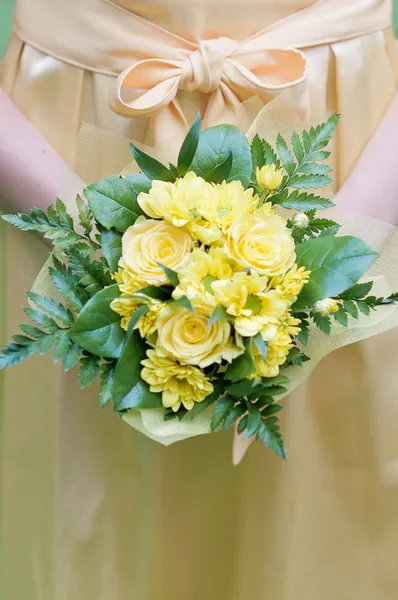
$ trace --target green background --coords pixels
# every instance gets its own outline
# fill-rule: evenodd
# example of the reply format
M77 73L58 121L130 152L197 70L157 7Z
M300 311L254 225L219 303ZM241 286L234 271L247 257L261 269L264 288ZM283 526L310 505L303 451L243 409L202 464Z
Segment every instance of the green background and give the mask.
M12 11L14 3L14 0L0 0L0 59L4 53L11 30ZM397 39L398 37L398 0L393 0L394 10L394 27ZM32 3L36 0L31 0Z

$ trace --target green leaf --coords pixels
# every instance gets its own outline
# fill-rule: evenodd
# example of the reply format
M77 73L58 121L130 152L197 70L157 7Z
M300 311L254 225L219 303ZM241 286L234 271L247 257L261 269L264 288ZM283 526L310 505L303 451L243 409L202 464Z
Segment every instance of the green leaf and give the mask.
M307 162L301 166L298 170L299 172L312 175L323 175L328 173L333 170L329 165L312 162Z
M264 361L266 360L268 351L267 344L264 340L261 335L261 333L258 333L257 335L253 337L253 342Z
M289 182L289 187L297 189L303 189L308 190L321 188L326 186L333 182L333 180L331 177L324 175L318 175L305 174L301 175L294 175Z
M325 317L316 313L312 315L314 322L319 329L324 333L329 336L331 332L331 322L329 317Z
M303 146L299 135L295 132L294 132L292 136L292 146L298 163L301 163L305 155Z
M13 366L18 363L30 356L34 354L39 348L39 341L34 341L28 345L21 345L13 343L7 345L0 353L0 370Z
M370 309L368 305L364 301L358 300L357 303L358 307L361 312L367 316L370 314Z
M57 259L54 256L52 259L54 267L49 268L48 272L52 281L56 288L64 298L68 305L73 309L78 312L81 310L88 300L89 296L81 286L80 288L80 282L78 278L74 276L70 268L67 267Z
M177 167L179 176L182 177L185 175L191 165L195 155L198 146L200 133L200 114L199 112L183 143L180 150L178 158Z
M319 150L327 146L331 139L333 135L340 118L340 114L333 114L328 120L328 121L310 129L308 136L310 141L309 147L305 150L312 151Z
M125 176L125 180L130 184L136 197L138 197L140 193L148 193L152 186L152 180L142 173L127 173Z
M276 141L277 151L279 157L282 162L285 169L289 176L294 173L296 165L292 154L284 138L278 133Z
M64 252L70 264L70 267L74 275L79 278L81 286L84 286L89 295L93 295L105 287L111 284L112 280L109 272L101 262L94 260L85 254L80 252L77 248L71 248Z
M101 233L101 245L103 253L108 264L111 270L115 273L118 269L118 264L120 259L122 255L122 234L112 227L110 230L103 229Z
M257 436L257 440L261 441L263 444L272 450L279 456L286 461L286 454L282 438L280 432L278 421L277 417L270 417L272 418L265 419L259 429Z
M245 353L240 356L234 360L228 368L225 374L225 379L231 381L237 381L241 379L244 379L256 373L256 369L252 354L252 338L245 338L244 342L245 346Z
M27 336L33 339L39 339L46 335L45 332L30 324L22 324L19 326L22 332L26 334L26 336Z
M240 180L245 188L249 185L252 168L252 162L250 150L246 137L235 126L229 125L219 125L206 130L201 133L197 150L195 157L191 165L191 170L200 176L207 180L208 173L212 171L214 167L226 160L230 152L232 152L232 164L227 181Z
M101 368L100 396L100 404L101 408L107 405L112 399L112 386L114 371L115 367L113 363L102 363Z
M159 180L169 182L174 182L175 178L167 167L166 167L161 163L132 144L130 144L131 151L138 165L141 170L149 179L154 180Z
M217 322L233 321L233 317L227 313L227 309L222 305L217 305L213 310L211 314L208 323L209 327L210 326Z
M271 197L272 204L277 204L287 209L292 209L301 212L309 211L313 209L320 210L335 206L334 202L329 199L324 198L303 192L301 193L297 190L289 194L287 189L279 194L276 194Z
M93 229L92 224L93 215L90 208L83 200L80 195L77 194L76 203L78 210L79 220L80 224L84 230L86 235L90 235Z
M138 296L142 294L151 298L152 298L164 301L170 299L173 290L171 286L167 285L162 286L148 286L144 288L137 289L133 294Z
M340 306L339 310L334 313L333 316L335 320L345 327L349 326L348 325L348 318L346 313L342 306L341 308Z
M242 417L238 424L237 429L238 433L241 434L242 434L245 429L246 429L248 421L248 415L246 415Z
M206 397L203 401L199 403L195 403L194 407L188 413L192 421L200 414L214 403L219 397L219 393L216 389L213 393Z
M99 358L95 356L90 356L88 357L83 357L81 360L81 365L79 375L80 387L83 388L88 387L95 379L100 370L101 364Z
M54 346L53 354L53 358L54 364L65 358L71 346L71 342L66 332L61 332L57 337Z
M310 358L300 351L297 347L293 347L290 351L286 359L286 361L285 365L290 366L301 366L306 362L310 360Z
M106 229L114 228L118 231L124 232L130 226L134 224L138 217L142 213L131 185L126 179L116 176L110 176L88 186L85 190L85 194L95 219Z
M80 313L76 321L70 330L69 334L71 339L80 345L85 350L99 356L113 358L119 358L123 346L124 338L124 333L120 325L120 316L110 308L111 301L120 295L117 284L115 284L99 292L89 300Z
M122 352L116 366L113 377L112 390L112 397L116 411L137 408L158 408L162 406L161 398L161 394L151 392L146 382L141 379L141 373L142 367L141 362L146 356L146 345L137 331L130 331L127 336Z
M272 378L263 379L261 383L261 386L265 388L269 387L273 387L283 385L289 383L289 381L288 377L280 375L279 375Z
M256 433L260 426L262 422L262 417L261 413L256 406L248 402L247 405L248 416L248 420L247 427L245 433L245 437L250 437Z
M73 325L74 320L72 312L61 304L57 304L54 300L41 296L36 293L32 292L27 292L27 295L30 301L32 302L39 308L48 314L49 316L67 326Z
M263 162L261 166L275 164L278 169L280 166L280 162L275 151L271 145L270 143L263 139L262 141L263 151Z
M339 296L340 299L346 299L353 300L362 299L366 297L371 291L373 286L373 282L366 282L362 283L358 283L341 294Z
M299 310L310 306L320 299L328 297L334 297L348 289L355 284L378 255L361 239L350 236L344 236L335 238L331 237L311 239L296 246L296 252L298 267L302 266L311 271L310 282L305 285L294 306L294 310Z
M212 432L216 431L222 424L227 417L229 413L234 407L234 400L228 397L224 397L218 401L213 414L210 425Z
M337 226L337 231L340 227L341 226L334 221L326 218L315 218L310 220L309 228L311 231L316 233L331 229L331 228L335 229Z
M138 322L141 318L143 316L148 312L150 307L147 305L142 305L136 310L129 321L129 326L128 324L129 331L133 330Z
M81 355L81 349L79 345L77 344L73 344L69 349L67 355L65 356L63 365L66 372L70 370L79 362Z
M242 398L256 391L257 388L261 388L260 383L256 380L242 379L242 380L232 384L228 385L224 390L230 395L237 398Z
M309 339L309 325L308 321L301 319L301 322L299 326L301 330L297 337L298 342L304 346L307 346Z
M184 308L188 310L193 313L194 313L194 309L190 301L186 296L183 296L176 300L172 300L171 304Z
M251 145L252 167L252 177L253 181L256 181L256 171L257 167L260 168L264 165L264 158L263 143L257 133L253 139Z
M241 418L242 416L246 411L245 405L243 404L238 404L229 411L222 424L222 428L225 430L229 428L235 424L237 420Z
M217 184L224 182L222 181L227 181L229 174L231 170L233 157L231 150L226 159L214 166L214 168L207 173L206 177L206 181Z
M345 309L348 314L353 318L358 319L359 315L357 306L354 301L349 300L345 300L343 303Z
M59 328L57 324L54 320L43 313L35 310L29 307L24 307L23 310L26 315L35 323L40 327L52 333L53 332L58 331Z
M160 263L157 263L158 265L164 272L167 275L168 279L173 286L176 287L179 285L179 280L177 272Z

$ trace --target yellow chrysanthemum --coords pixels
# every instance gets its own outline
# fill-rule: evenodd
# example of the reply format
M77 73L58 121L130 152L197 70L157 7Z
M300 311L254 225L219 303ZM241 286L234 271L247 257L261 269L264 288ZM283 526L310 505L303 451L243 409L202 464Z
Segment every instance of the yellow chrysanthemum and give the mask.
M295 337L299 334L301 330L300 326L301 322L300 319L296 318L291 315L290 311L287 311L282 317L279 321L278 326L278 331L282 333L290 335L291 337Z
M153 334L156 330L156 321L159 313L165 305L157 300L143 295L141 302L138 295L133 297L128 294L122 294L120 297L113 300L110 305L111 309L122 317L121 322L121 327L125 330L127 330L130 322L130 320L138 308L144 304L150 305L147 313L140 318L135 325L134 328L139 330L141 337L145 337Z
M303 286L308 283L312 271L305 270L305 267L300 267L296 264L282 277L272 279L272 284L275 289L287 297L293 304L302 290Z
M255 296L266 289L268 282L268 278L264 276L260 276L256 272L248 273L243 271L233 274L232 278L226 280L214 281L211 286L214 294L218 302L226 307L228 313L233 316L240 316L238 315L250 316L255 311L260 309L260 301Z
M204 297L208 301L215 303L215 300L212 295L213 291L211 287L212 282L218 279L225 279L231 277L233 272L231 262L226 256L222 248L215 247L211 247L207 253L203 248L194 249L187 267L179 272L180 285L173 291L173 297L177 299L184 295L191 299L198 297Z
M165 307L165 303L157 303L152 299L148 312L143 315L138 321L134 328L134 329L138 329L140 334L142 338L146 337L151 336L156 332L157 321L160 311Z
M278 169L274 163L270 165L266 165L260 168L257 166L256 173L257 182L260 188L264 191L273 191L277 189L281 184L283 179L283 169Z
M279 374L280 366L284 364L289 353L289 352L293 346L291 338L288 334L281 331L278 331L275 337L270 341L268 343L266 360L264 360L255 347L253 353L256 370L256 377L260 378L264 377L268 378L277 376Z
M180 408L181 404L188 410L192 409L196 403L200 403L210 394L214 391L213 385L199 368L194 366L182 365L177 362L173 357L160 355L156 350L147 350L147 358L142 361L143 368L141 372L142 379L148 383L152 392L157 393L162 392L162 403L165 408L171 408L175 412Z
M121 293L133 294L137 290L143 288L147 285L144 281L140 279L128 269L122 257L119 262L119 266L118 271L113 274L112 277L118 284L119 289Z
M290 305L289 300L284 296L275 290L271 290L252 298L252 305L254 309L249 315L242 314L235 319L234 325L237 332L244 337L251 337L256 335L264 330L264 336L273 337L269 332L275 332L275 327L279 322L280 318L285 314Z
M121 322L121 327L125 330L127 330L131 318L140 305L138 301L130 296L129 294L122 294L121 296L113 300L110 305L111 309L122 317Z
M254 193L252 189L245 190L241 182L236 180L228 183L224 181L220 184L212 184L206 189L206 193L201 196L198 200L196 209L199 214L208 221L214 223L225 233L234 220L241 215L252 214L256 209L259 199Z

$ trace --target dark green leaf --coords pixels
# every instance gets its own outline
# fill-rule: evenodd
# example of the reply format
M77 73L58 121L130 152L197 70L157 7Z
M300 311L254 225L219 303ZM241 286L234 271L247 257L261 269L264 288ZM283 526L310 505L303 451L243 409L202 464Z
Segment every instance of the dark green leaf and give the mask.
M306 362L310 360L308 356L301 352L297 347L293 347L290 351L287 357L285 365L290 366L301 366ZM276 395L275 392L274 395Z
M349 300L345 300L343 304L345 309L350 316L356 319L357 319L359 315L357 306L354 301Z
M345 327L349 326L348 325L348 319L347 315L345 311L341 306L338 311L333 314L334 319L338 322Z
M100 370L100 360L95 356L90 356L88 357L84 357L81 359L81 363L79 375L80 384L81 388L87 387L93 382L97 375Z
M185 175L191 165L195 155L198 145L199 141L200 129L200 114L199 112L183 143L180 150L177 163L178 173L181 177Z
M224 182L222 181L227 181L229 175L231 170L233 157L231 150L225 159L225 160L214 166L214 168L207 173L206 177L206 181L217 184Z
M24 307L23 310L26 315L35 323L40 327L50 332L58 331L59 328L57 324L54 320L43 313L33 309L29 307Z
M294 132L292 136L292 145L298 164L299 162L300 164L304 157L304 151L302 143L299 135L295 132Z
M271 197L272 204L277 204L287 209L291 209L303 212L313 209L320 210L334 206L334 202L328 199L317 196L296 190L289 194L287 189L282 192Z
M158 265L164 272L167 275L168 279L173 286L176 287L180 284L179 283L178 275L175 271L160 263L157 263Z
M80 224L84 230L86 235L89 235L92 231L93 227L92 226L92 222L93 216L90 208L83 200L80 195L77 195L76 204L78 209L79 219Z
M298 342L304 346L307 346L309 338L309 325L308 321L304 321L302 320L299 326L301 330L297 337Z
M114 368L115 368L113 363L103 363L101 366L101 372L100 395L100 404L101 408L107 405L112 399L112 384L113 380Z
M124 340L124 333L120 325L120 316L110 308L111 301L120 295L117 284L115 284L97 293L94 297L89 300L80 313L69 334L72 340L78 343L81 347L87 351L102 357L117 358L120 356Z
M278 168L280 167L280 162L274 149L273 148L270 143L265 140L262 140L263 152L263 161L261 166L275 164L277 169Z
M64 298L67 303L71 306L71 308L78 312L81 310L89 298L88 294L86 292L80 285L79 279L73 275L72 271L57 259L54 256L52 259L54 267L48 270L51 279L56 288Z
M299 267L304 266L311 271L310 281L304 287L297 301L294 305L294 310L299 310L310 306L321 298L334 297L350 288L363 274L378 255L361 239L349 236L333 238L329 237L308 240L296 246L297 263Z
M101 245L103 253L108 264L111 270L115 273L118 269L118 264L122 254L122 241L121 243L122 234L114 229L112 228L108 230L103 229L101 233Z
M326 186L333 182L333 180L331 177L324 175L318 175L305 174L301 175L294 175L289 182L289 187L297 189L303 189L308 190L321 188Z
M245 437L250 437L255 434L259 427L262 421L262 417L261 413L256 406L248 402L247 405L248 416L248 420L247 427L245 433Z
M66 332L61 332L57 337L56 341L54 345L53 355L53 359L54 363L56 363L65 358L68 353L71 343L69 338Z
M125 180L130 184L136 197L138 197L140 193L147 193L150 191L152 184L152 180L142 173L127 173L125 176Z
M246 379L242 379L242 380L232 384L228 385L224 390L230 395L237 398L242 398L254 392L260 385L258 381Z
M131 185L126 179L116 176L110 176L88 186L85 190L85 195L96 220L106 229L114 228L118 231L124 232L130 226L134 224L138 217L142 212L139 206Z
M364 283L358 283L341 294L340 293L339 298L344 299L356 300L365 298L370 292L373 286L373 282L366 282Z
M278 422L272 421L273 417L269 419L265 419L260 427L256 438L273 451L284 460L286 459L286 453L284 447L283 441L280 432Z
M257 167L260 168L264 165L264 158L263 143L257 133L253 139L251 145L252 167L252 177L253 181L256 181L256 171Z
M206 397L203 401L199 403L195 403L194 407L188 413L192 421L200 414L218 400L219 396L218 390L215 390L213 393Z
M134 293L136 295L140 295L142 294L154 299L163 300L169 300L171 296L173 290L171 286L166 285L162 286L148 286L144 288L137 289Z
M235 126L229 125L220 125L206 130L201 133L196 154L191 166L191 170L205 179L207 179L207 174L214 169L214 167L226 160L230 152L232 152L232 166L227 181L240 180L245 188L249 185L252 168L252 163L250 149L246 137Z
M81 349L79 345L75 343L70 348L67 355L65 356L63 365L66 372L70 370L78 363L81 356Z
M28 298L39 308L45 312L51 317L67 326L73 325L74 320L72 312L61 304L57 304L53 299L46 298L41 296L36 293L32 292L27 292Z
M137 331L130 331L127 336L121 355L118 361L114 372L112 388L112 397L116 411L137 408L157 408L162 406L161 398L161 394L151 392L148 385L141 378L141 373L142 367L141 362L146 356L146 345Z
M216 431L222 424L227 417L229 413L234 407L234 401L226 396L218 401L213 414L210 425L212 432Z
M357 304L360 311L367 316L370 314L370 309L369 307L364 301L358 300Z
M239 418L246 412L246 409L244 404L238 404L233 408L231 409L225 418L221 427L225 430L229 428L234 425Z
M159 180L169 182L174 182L175 178L169 170L161 163L132 144L130 144L130 148L137 163L141 170L149 179L154 180Z
M105 287L111 284L112 280L109 272L101 262L93 259L85 254L80 252L77 248L70 248L65 253L73 273L79 280L81 285L85 287L88 294L93 295Z
M136 310L129 321L129 323L128 327L129 331L133 330L138 322L141 318L143 316L148 312L150 307L147 305L142 305Z
M312 315L313 317L314 322L321 331L327 335L330 335L331 331L331 322L329 317L325 317L316 313Z
M186 309L193 313L194 309L190 301L186 296L183 296L178 299L171 302L172 304Z
M234 360L227 370L225 374L225 379L231 381L237 381L246 378L256 373L256 369L252 354L252 338L245 338L244 342L245 344L245 353Z
M238 433L241 434L242 434L245 429L246 429L248 421L248 415L246 415L242 417L242 418L239 422L237 428Z
M288 377L280 375L277 376L272 378L264 379L262 380L261 385L261 386L266 388L269 387L273 387L286 384L290 382L289 381Z

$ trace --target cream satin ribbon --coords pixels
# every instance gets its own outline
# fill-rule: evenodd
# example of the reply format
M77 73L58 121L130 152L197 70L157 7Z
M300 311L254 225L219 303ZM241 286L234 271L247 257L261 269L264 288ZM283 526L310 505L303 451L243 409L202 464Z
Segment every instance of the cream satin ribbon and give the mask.
M70 64L95 72L115 76L117 82L112 86L110 104L115 112L127 116L152 115L153 144L157 144L166 138L173 138L176 146L187 126L180 103L183 92L203 92L205 104L205 117L210 125L220 121L240 124L241 102L251 96L256 96L265 103L287 89L291 89L294 101L304 117L308 107L306 97L306 58L301 49L345 40L383 29L391 25L391 0L320 0L274 23L243 41L212 35L214 39L207 39L204 27L198 39L189 39L190 31L184 37L166 29L164 22L152 22L134 14L134 2L124 2L121 7L117 1L85 0L17 0L13 29L19 38L44 52ZM268 3L264 0L264 6L259 3L259 23ZM225 2L227 23L228 2ZM196 97L195 102L200 106L201 100ZM148 0L148 15L152 3Z

